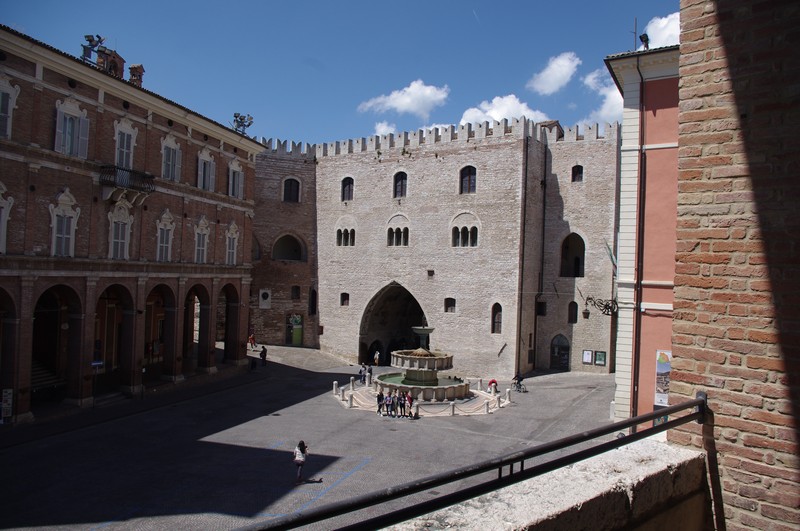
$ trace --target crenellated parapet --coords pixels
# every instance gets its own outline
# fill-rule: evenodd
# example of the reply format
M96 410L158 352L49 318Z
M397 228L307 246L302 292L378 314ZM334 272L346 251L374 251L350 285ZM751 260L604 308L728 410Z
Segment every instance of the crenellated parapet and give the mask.
M277 155L301 158L313 158L316 152L316 145L300 142L290 142L286 140L282 141L279 139L266 139L262 137L261 143L265 148L265 153L271 155Z
M598 124L582 127L580 131L577 126L564 130L557 121L536 123L523 117L517 119L488 122L441 126L409 132L393 133L319 144L315 146L317 158L339 155L369 152L378 153L390 150L460 142L471 142L479 140L504 137L509 138L531 138L546 143L582 141L609 139L617 139L619 124L606 124L604 134L600 136Z

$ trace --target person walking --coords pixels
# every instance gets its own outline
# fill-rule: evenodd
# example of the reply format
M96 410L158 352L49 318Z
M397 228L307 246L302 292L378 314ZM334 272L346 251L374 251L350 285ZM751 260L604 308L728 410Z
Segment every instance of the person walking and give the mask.
M365 364L362 363L361 368L359 371L360 378L362 386L366 384L366 376L367 372Z
M379 365L380 357L380 351L376 350L376 351L374 354L374 365L377 366Z
M406 413L406 400L403 392L398 390L397 399L397 417L405 417Z
M300 440L297 446L294 451L294 462L297 468L297 478L296 480L298 484L302 482L302 470L307 458L308 454L308 448L302 439Z
M251 332L248 338L249 349L255 350L257 349L257 345L255 339L254 333L252 332Z
M407 409L408 418L413 419L414 417L413 411L412 408L413 402L413 398L410 392L411 391L407 391L405 399L406 399Z
M379 416L383 416L384 396L381 389L378 393L377 396L377 413Z
M267 349L265 345L262 345L262 348L260 353L260 357L262 361L262 366L266 366L267 364Z

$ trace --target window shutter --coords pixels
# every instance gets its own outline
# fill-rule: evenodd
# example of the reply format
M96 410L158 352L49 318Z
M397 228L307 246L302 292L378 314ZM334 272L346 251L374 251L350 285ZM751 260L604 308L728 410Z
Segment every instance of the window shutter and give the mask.
M198 164L197 179L196 186L199 188L203 187L202 186L202 179L204 163L203 159L198 156Z
M58 110L57 113L56 133L54 145L54 149L56 152L63 153L63 143L62 145L63 137L64 113L60 110Z
M175 152L175 174L173 177L173 181L178 182L182 181L181 180L182 154L180 147L176 147Z
M209 190L211 191L215 191L216 190L215 183L215 163L212 159L210 162L210 186Z
M80 128L78 150L78 155L84 159L88 157L88 146L89 124L89 120L86 118L79 118Z
M228 195L233 197L234 193L234 189L235 181L234 183L235 171L231 168L229 168L228 175Z
M239 199L244 199L244 175L245 175L244 171L243 171L239 173L237 197L238 196Z
M5 138L10 137L10 132L8 131L9 117L10 112L9 108L10 104L10 98L8 93L4 92L0 92L0 137Z

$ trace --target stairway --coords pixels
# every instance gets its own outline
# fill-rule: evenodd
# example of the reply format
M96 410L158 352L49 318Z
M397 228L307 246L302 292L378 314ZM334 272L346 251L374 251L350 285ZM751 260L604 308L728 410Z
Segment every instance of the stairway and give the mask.
M33 392L41 389L53 388L62 386L66 384L65 380L49 369L42 363L34 359L32 360L31 375L31 388Z

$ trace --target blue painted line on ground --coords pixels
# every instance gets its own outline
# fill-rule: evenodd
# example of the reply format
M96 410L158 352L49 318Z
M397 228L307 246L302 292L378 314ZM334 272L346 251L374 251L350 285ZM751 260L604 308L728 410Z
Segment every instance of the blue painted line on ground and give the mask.
M277 441L277 442L273 444L266 447L266 449L270 450L275 449L282 447L285 443L285 441Z
M321 491L313 498L304 504L294 512L299 512L305 509L312 504L319 500L332 489L353 474L363 468L366 464L370 462L370 458L365 458L355 467L348 472L344 473L339 479L326 488Z

